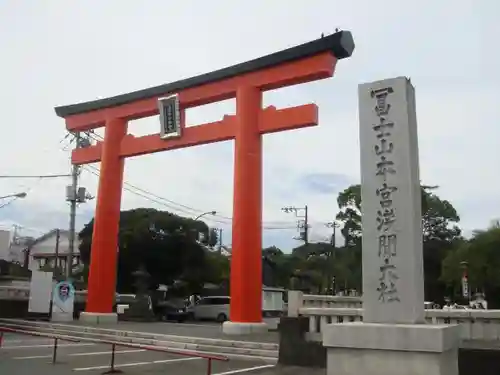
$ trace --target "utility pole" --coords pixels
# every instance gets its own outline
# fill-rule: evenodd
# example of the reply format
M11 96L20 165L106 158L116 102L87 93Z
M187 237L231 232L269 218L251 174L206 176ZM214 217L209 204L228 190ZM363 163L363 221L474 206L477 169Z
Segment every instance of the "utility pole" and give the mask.
M58 274L60 262L59 261L59 254L60 236L60 230L58 229L56 229L56 236L55 255L55 260L54 271L54 275L56 275Z
M78 203L83 203L88 199L92 199L93 197L87 194L85 187L78 187L78 180L81 166L74 164L73 163L71 175L72 179L72 184L67 187L66 200L70 202L70 211L68 247L68 254L65 273L67 279L71 279L73 261L74 257L76 237L76 211ZM74 135L75 147L77 148L90 146L90 142L88 138L82 137L80 133L76 132Z
M340 226L334 219L333 221L326 224L325 225L330 228L332 228L331 244L332 248L330 252L329 253L329 259L334 263L329 266L330 271L334 274L330 274L331 276L331 284L332 294L336 296L336 289L337 285L335 281L334 266L336 262L336 229Z
M334 221L327 223L326 226L333 229L332 235L331 238L331 244L335 249L336 245L336 228L340 227L339 226L339 225L334 219Z
M69 239L68 258L66 264L66 275L67 279L71 278L73 258L74 252L75 236L76 226L76 215L77 201L78 187L79 165L73 163L71 172L72 178L71 193L69 194L70 208L69 235ZM78 131L75 135L76 148L78 148L80 144L80 134Z
M222 230L223 232L222 228L220 228L218 229L219 235L219 244L218 251L220 255L222 252Z
M304 228L303 237L305 244L307 244L309 243L308 230L309 226L308 219L308 207L306 204L304 208L305 213L304 217Z
M295 216L299 219L297 224L299 229L302 229L299 236L299 239L304 241L305 245L309 243L308 229L309 229L308 211L308 207L306 204L303 208L299 208L292 206L281 208L286 213L295 213ZM299 211L304 211L303 216L299 215Z

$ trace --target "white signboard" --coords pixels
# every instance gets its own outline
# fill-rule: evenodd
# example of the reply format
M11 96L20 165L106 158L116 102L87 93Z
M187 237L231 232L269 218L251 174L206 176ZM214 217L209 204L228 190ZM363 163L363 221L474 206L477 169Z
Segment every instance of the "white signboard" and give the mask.
M42 272L44 271L33 270L30 285L30 290L28 312L31 313L45 314L49 314L50 310L50 304L52 295L53 285L53 272Z
M71 283L66 281L62 281L55 285L53 292L53 296L52 315L51 320L58 322L66 322L73 321L74 301L75 290Z
M468 285L468 281L467 276L463 276L462 279L462 294L464 298L467 298L469 296Z
M421 196L419 172L417 130L414 88L405 76L359 85L361 169L362 223L363 236L362 242L364 323L378 323L411 324L424 322L424 295L421 209Z

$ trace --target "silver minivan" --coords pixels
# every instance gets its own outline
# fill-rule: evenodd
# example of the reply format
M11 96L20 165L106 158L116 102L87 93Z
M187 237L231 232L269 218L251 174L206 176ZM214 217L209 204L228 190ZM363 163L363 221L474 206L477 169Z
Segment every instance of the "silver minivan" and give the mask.
M187 311L190 318L194 320L215 320L219 322L227 321L229 317L230 297L226 296L212 296L208 297L203 297L196 302L192 305L188 306Z

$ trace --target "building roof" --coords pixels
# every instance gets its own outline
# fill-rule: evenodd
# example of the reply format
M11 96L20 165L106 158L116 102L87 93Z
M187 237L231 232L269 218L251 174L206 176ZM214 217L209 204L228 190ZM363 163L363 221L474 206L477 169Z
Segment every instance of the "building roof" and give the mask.
M69 236L70 231L56 228L57 229L52 229L52 230L37 238L31 243L30 247L32 247L37 244L55 235L56 235L57 231L59 231L59 234L62 235L67 235Z

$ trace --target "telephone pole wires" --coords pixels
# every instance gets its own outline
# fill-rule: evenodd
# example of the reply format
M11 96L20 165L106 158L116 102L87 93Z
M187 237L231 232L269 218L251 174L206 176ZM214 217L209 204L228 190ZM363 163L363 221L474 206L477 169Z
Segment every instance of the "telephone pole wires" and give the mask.
M299 231L299 235L298 239L302 240L305 244L309 244L309 238L308 231L309 227L308 212L308 206L306 205L298 208L293 206L283 207L282 210L286 213L294 213L298 219L297 224Z
M335 220L326 224L325 224L328 228L332 228L331 244L335 249L336 245L336 228L339 228L340 226Z

